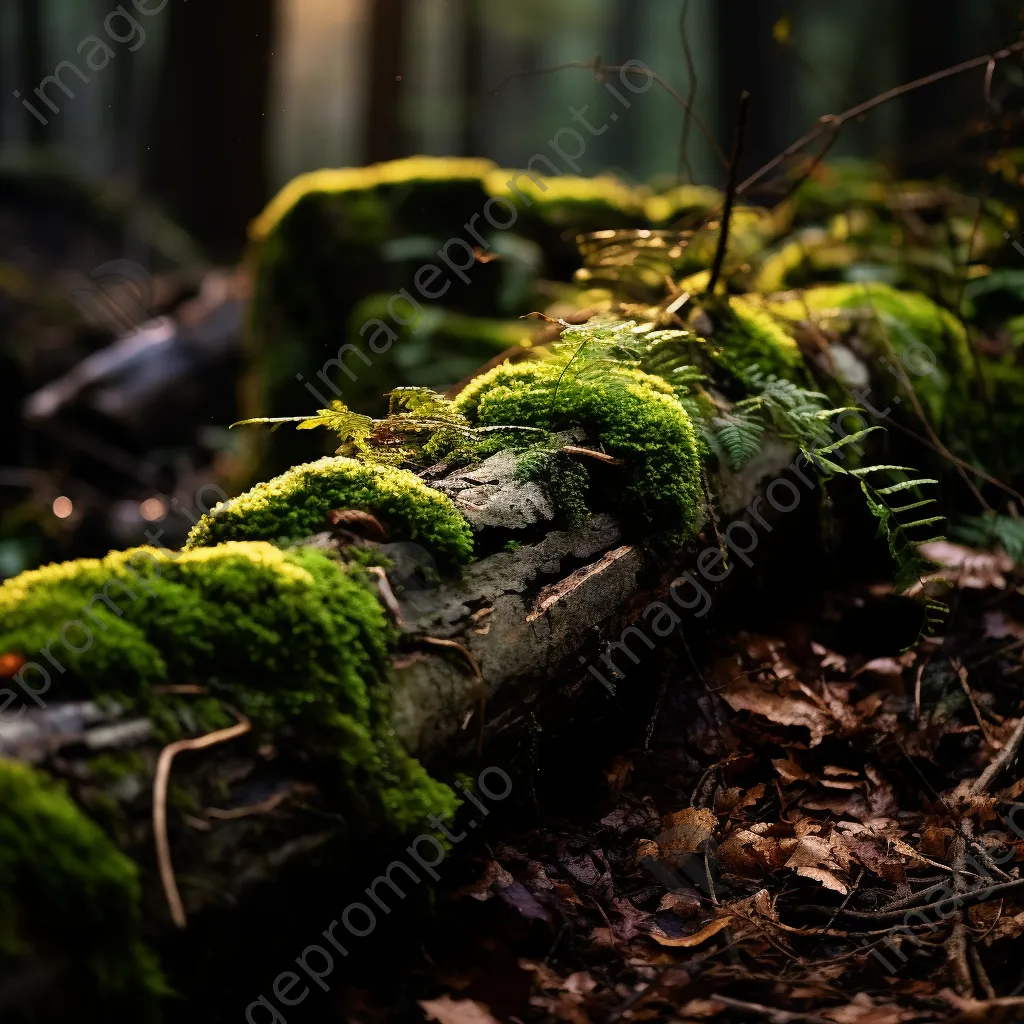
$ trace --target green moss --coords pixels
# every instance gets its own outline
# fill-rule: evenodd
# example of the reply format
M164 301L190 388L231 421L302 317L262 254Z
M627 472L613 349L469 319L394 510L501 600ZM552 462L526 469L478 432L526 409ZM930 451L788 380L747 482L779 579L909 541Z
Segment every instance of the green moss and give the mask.
M632 481L620 495L609 495L609 504L618 508L626 522L640 520L643 535L664 544L679 544L696 530L701 516L702 497L697 443L690 419L666 381L625 365L601 363L598 373L579 373L558 358L541 363L504 364L475 380L457 397L458 408L473 422L486 426L503 424L533 426L556 431L579 425L600 441L608 453L625 459L632 470ZM571 342L572 331L564 335Z
M889 358L888 344L908 369L908 376L934 424L940 425L947 420L947 405L951 396L958 408L970 400L970 381L975 375L965 328L955 317L923 294L898 290L882 283L872 282L811 288L789 296L778 296L766 301L766 307L779 317L795 321L811 317L828 326L831 321L845 321L851 325L851 316L869 317L863 335L874 347L878 356ZM916 368L928 369L932 372L916 373ZM894 391L902 389L894 379Z
M0 974L15 974L39 961L60 965L65 971L60 982L91 1007L133 1012L134 1020L153 1019L157 999L168 991L153 954L141 942L140 886L136 865L121 853L103 831L79 809L59 784L26 766L0 758Z
M570 528L581 526L591 516L587 501L589 486L588 472L578 459L559 450L560 444L545 442L525 448L517 463L517 472L521 479L531 479L537 482L544 488L557 511L560 521Z
M561 228L570 227L576 230L596 230L641 223L644 219L643 194L610 175L592 177L562 176L558 177L533 175L511 169L496 169L485 176L484 185L492 197L500 197L509 201L530 219L537 218L550 225Z
M715 322L715 329L708 341L707 352L714 361L743 380L747 380L753 369L764 375L773 374L782 378L805 377L803 359L795 339L784 326L784 321L761 309L747 297L735 296L709 305L708 310Z
M42 692L46 657L33 655L49 647L64 670L52 682L66 696L112 697L150 716L161 729L175 729L174 698L153 694L157 685L191 683L209 686L212 697L237 707L252 720L257 732L335 767L348 804L376 820L412 827L438 807L451 808L456 801L448 788L433 781L399 745L391 733L386 683L390 630L370 583L362 574L346 571L324 552L305 548L284 552L266 543L249 541L174 554L146 547L47 567L7 580L0 588L0 653L19 652L41 667L22 671L27 685Z
M645 213L653 225L666 226L685 216L707 216L722 205L724 197L720 191L712 187L703 185L682 185L648 197L645 201Z
M389 530L392 540L412 540L428 548L441 565L450 569L469 561L472 554L472 531L449 498L425 485L414 473L389 467L369 465L345 457L328 457L297 467L227 502L217 504L190 532L186 547L194 549L230 540L296 541L328 529L327 514L334 509L369 511Z
M486 159L447 157L415 156L368 166L318 170L300 175L286 184L250 226L250 238L259 243L272 235L301 204L317 196L336 196L357 197L372 193L405 198L413 187L419 188L420 201L414 204L422 216L431 217L431 203L422 201L429 198L435 202L454 187L479 186L484 177L496 166ZM409 225L423 231L425 224Z

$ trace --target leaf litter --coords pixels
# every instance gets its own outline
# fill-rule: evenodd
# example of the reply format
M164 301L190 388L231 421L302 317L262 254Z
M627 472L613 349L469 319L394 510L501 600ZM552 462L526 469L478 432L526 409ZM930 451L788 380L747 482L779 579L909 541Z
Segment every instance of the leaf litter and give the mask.
M831 593L782 637L750 629L721 636L697 674L676 668L643 748L615 752L599 772L602 796L566 813L539 812L531 825L456 860L467 879L440 892L450 935L489 953L480 965L439 939L425 952L429 994L419 1006L440 1024L655 1021L689 1024L749 1022L851 1024L1011 1020L1024 1012L1024 816L1013 817L1024 790L1024 766L1017 758L1023 732L1024 577L1001 557L950 545L931 554L962 590L943 637L923 639L913 649L881 651L839 627L874 603L883 617L894 598L881 586Z

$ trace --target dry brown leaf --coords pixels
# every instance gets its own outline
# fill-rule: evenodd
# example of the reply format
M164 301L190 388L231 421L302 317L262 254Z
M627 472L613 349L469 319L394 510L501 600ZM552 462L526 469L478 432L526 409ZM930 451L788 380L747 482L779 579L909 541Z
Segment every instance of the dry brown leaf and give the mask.
M795 870L798 875L812 879L826 887L844 895L848 893L847 885L838 877L837 872L845 874L849 868L850 858L849 852L840 833L834 832L828 839L819 835L806 835L801 838L786 863L786 867Z
M735 681L723 695L726 701L734 711L744 710L760 715L777 724L787 726L806 727L810 734L811 747L818 745L834 727L835 723L831 716L820 707L808 701L794 697L785 697L773 692L765 690L745 678Z
M721 843L717 851L719 860L724 870L743 877L760 878L765 874L779 870L785 863L788 855L796 845L796 840L780 840L773 836L760 835L752 829L740 828L730 835Z
M693 999L682 1006L679 1011L682 1017L688 1019L705 1019L719 1015L727 1008L725 1004L712 999Z
M920 834L920 841L921 851L928 856L943 861L946 857L949 843L955 833L952 828L930 825L923 828Z
M814 867L800 867L795 870L797 875L815 880L825 887L846 896L849 888L834 874L830 870Z
M682 855L696 852L713 834L718 824L717 816L708 808L686 808L673 814L666 815L662 820L663 828L656 839L663 856L670 860Z
M732 787L728 789L719 789L715 796L715 812L724 815L752 806L765 796L766 787L765 783L759 783L747 790L740 787Z
M514 877L496 861L492 860L486 866L483 876L475 883L465 886L458 890L460 895L468 895L478 900L483 901L489 900L501 890L506 888L514 882Z
M847 662L846 658L839 654L828 649L816 642L812 642L811 647L813 653L822 658L820 667L823 669L835 668L838 672L845 674L847 670Z
M870 660L854 673L855 678L864 673L870 673L887 679L901 679L905 668L912 664L916 657L915 653L911 651L897 658L889 657L880 657Z
M685 920L700 915L701 905L700 899L696 895L684 893L674 893L668 892L662 898L658 907L658 911L670 911Z
M664 946L692 948L702 944L729 925L733 919L731 916L724 916L708 923L695 933L691 935L673 938L664 933L657 925L652 928L650 934L655 941Z
M428 1018L437 1021L441 1024L499 1024L485 1004L472 1000L453 1000L449 995L444 995L437 999L420 1001L420 1005Z
M809 777L797 763L789 757L784 759L773 759L772 763L778 773L784 782L789 783L808 779Z
M919 1018L919 1014L913 1009L904 1009L892 1004L877 1006L872 1004L864 993L859 993L853 997L848 1005L824 1011L823 1016L833 1020L840 1024L894 1024Z
M1014 570L1014 561L1002 552L981 551L944 541L938 541L933 543L922 545L920 551L927 558L943 567L947 572L943 574L962 589L1006 589L1005 575Z
M638 844L634 860L634 864L640 866L645 859L650 858L658 859L660 850L657 843L652 840L642 839Z

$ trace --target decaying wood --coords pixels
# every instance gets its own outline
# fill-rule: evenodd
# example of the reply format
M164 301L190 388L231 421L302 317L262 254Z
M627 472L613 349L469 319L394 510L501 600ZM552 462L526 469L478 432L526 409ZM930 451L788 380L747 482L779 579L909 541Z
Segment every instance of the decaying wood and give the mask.
M432 484L446 491L479 529L479 546L493 549L518 532L526 540L515 550L499 550L468 566L459 580L417 590L394 577L381 595L402 635L392 671L392 719L396 734L429 768L476 761L481 738L486 746L537 721L562 722L582 695L607 696L585 667L655 600L666 600L671 579L694 564L699 549L716 543L712 535L670 559L625 541L621 525L608 515L595 515L580 529L551 529L554 511L536 484L514 480L514 464L501 454L469 470L457 471ZM190 793L200 811L169 817L166 843L152 825L152 780L169 761L148 719L90 701L52 702L0 726L5 756L29 762L70 781L74 794L88 807L90 789L111 794L135 826L127 852L141 863L158 862L173 912L158 894L147 894L148 914L169 931L173 922L197 926L204 910L230 907L295 864L315 863L324 851L355 841L363 824L341 818L336 801L297 758L232 731L233 740L176 762L172 784ZM726 473L712 483L726 517L736 516L794 457L789 446L771 440L741 474ZM139 753L146 771L111 784L92 783L88 764L99 755L129 748ZM375 548L401 571L403 545L361 539L359 544ZM346 543L325 522L325 531L311 541L325 547ZM172 861L182 898L176 902L167 878ZM185 740L180 749L197 749L204 740Z

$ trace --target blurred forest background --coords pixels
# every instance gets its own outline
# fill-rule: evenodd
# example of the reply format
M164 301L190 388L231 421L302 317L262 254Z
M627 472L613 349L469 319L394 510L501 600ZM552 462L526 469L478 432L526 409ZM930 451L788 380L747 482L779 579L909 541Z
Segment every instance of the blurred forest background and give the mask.
M1019 0L451 0L125 0L0 0L0 458L0 579L40 563L154 540L179 545L202 506L253 482L233 420L269 409L244 401L262 387L245 330L251 279L240 269L249 223L288 179L316 168L368 164L414 154L487 157L506 167L525 167L581 109L592 126L617 119L613 129L587 138L579 174L613 173L629 183L724 185L725 171L714 150L730 151L740 91L752 94L741 175L762 166L827 113L839 112L892 87L1013 42L1022 30ZM1006 60L995 78L990 111L984 110L983 67L905 96L844 127L832 154L880 160L897 177L950 178L970 197L985 190L989 113L999 120L1004 144L1018 135L1020 62ZM394 383L452 384L487 359L456 338L447 351L424 334L419 345L398 346L381 379L360 381L376 397ZM707 138L665 88L649 88L625 111L593 74L597 59L611 65L640 60L693 105ZM280 413L310 412L313 401L289 374ZM328 345L300 363L308 376L334 352L339 340ZM744 200L770 204L779 194L753 188ZM510 322L496 323L493 344L504 347ZM510 316L513 329L523 308L479 313Z
M43 126L11 94L26 95L63 60L74 60L81 39L101 31L112 0L3 0L0 20L0 150L6 166L36 153L85 178L113 183L130 198L158 204L218 260L238 257L247 223L288 178L312 168L368 163L416 153L485 156L507 166L521 166L569 119L568 107L590 104L597 125L615 102L586 70L544 71L570 61L644 61L685 96L695 87L695 110L727 148L740 89L753 95L744 167L759 167L824 113L837 112L894 85L1006 44L1020 33L1020 4L1011 0L515 0L245 0L169 1L158 15L140 17L147 39L130 55L126 47L87 85L72 80L75 97ZM948 172L950 155L981 110L978 83L971 75L908 97L844 132L836 152L884 157L902 175ZM662 90L652 90L621 124L588 146L584 175L612 171L632 181L679 172L682 112ZM688 164L695 180L720 185L722 174L700 132L690 131Z

